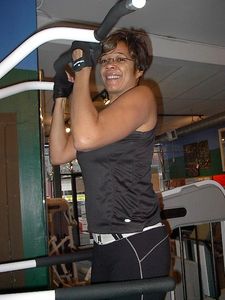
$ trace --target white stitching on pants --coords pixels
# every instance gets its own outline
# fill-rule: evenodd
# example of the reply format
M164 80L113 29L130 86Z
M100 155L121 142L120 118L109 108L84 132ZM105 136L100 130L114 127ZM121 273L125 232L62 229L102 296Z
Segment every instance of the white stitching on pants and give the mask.
M138 254L135 248L129 239L129 237L125 238L130 245L134 252L137 258L140 272L140 276L142 280L143 278L142 266L141 264L147 256L151 254L154 250L168 238L168 236L167 234L165 238L164 238L153 247L142 259L139 259ZM142 293L141 298L141 300L144 300L144 296Z
M134 252L137 258L139 266L140 272L140 276L142 280L143 278L142 268L141 265L141 261L138 256L138 254L135 248L132 244L128 238L125 238L130 245Z
M141 260L141 263L152 251L162 243L168 238L168 235L164 238L150 250Z
M162 243L168 238L168 235L165 236L167 237L165 237L152 248L142 259L139 259L137 252L135 248L129 239L130 238L126 238L126 239L134 251L137 257L139 263L140 261L140 263L143 262L144 259L155 250L156 246L157 247Z
M140 276L142 280L143 278L142 266L141 264L149 254L150 254L161 244L167 239L169 235L167 233L166 237L165 237L152 248L144 257L141 258L143 259L139 259L138 254L135 248L129 239L129 237L125 238L133 250L135 254L135 255L137 258L138 263L140 272ZM144 300L144 296L142 292L141 297L141 299L139 300Z
M142 259L139 259L138 254L135 248L129 239L130 238L126 238L127 242L129 243L133 250L137 258L139 266L141 279L143 279L143 276L141 264L145 258L149 255L162 243L168 238L168 236L167 234L165 238L164 238L153 247Z
M140 276L142 280L143 278L143 274L142 270L141 261L138 256L138 254L135 248L132 244L130 240L127 238L125 238L130 245L134 252L137 258L140 272ZM142 292L141 297L141 299L139 300L144 300L144 296Z

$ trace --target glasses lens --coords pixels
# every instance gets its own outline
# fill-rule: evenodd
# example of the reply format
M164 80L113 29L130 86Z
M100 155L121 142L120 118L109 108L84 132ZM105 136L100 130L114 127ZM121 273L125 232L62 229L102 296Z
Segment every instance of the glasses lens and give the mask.
M132 61L134 60L126 57L119 56L115 57L103 58L99 59L99 64L103 66L105 66L109 64L122 64L126 62L128 59L128 61Z

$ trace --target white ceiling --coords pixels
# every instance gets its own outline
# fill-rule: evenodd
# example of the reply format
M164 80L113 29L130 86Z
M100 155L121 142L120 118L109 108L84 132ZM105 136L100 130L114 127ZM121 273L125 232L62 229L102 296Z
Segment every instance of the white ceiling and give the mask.
M225 111L225 0L147 0L145 7L121 18L115 27L132 27L145 29L148 33L152 42L153 54L153 61L150 69L146 74L145 79L152 87L157 99L160 117L158 133L163 133L192 123ZM75 24L80 23L99 25L109 10L118 1L112 0L53 0L38 0L37 5L37 20L39 29L55 26L63 22L71 22ZM60 39L60 41L49 42L39 47L39 65L46 77L54 76L53 63L61 53L68 49L71 42ZM97 90L101 90L101 85L97 79ZM47 93L46 97L51 99L51 94ZM51 112L47 106L46 113Z

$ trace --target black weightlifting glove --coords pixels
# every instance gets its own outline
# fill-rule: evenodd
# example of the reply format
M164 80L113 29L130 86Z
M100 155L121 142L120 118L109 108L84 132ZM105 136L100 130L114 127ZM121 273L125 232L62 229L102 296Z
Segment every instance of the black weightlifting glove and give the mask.
M73 87L73 83L69 81L66 73L65 70L62 69L55 73L54 80L53 97L54 102L56 98L63 97L67 97L71 94Z
M75 72L77 72L84 68L85 67L93 67L96 65L97 61L98 58L101 53L101 46L99 43L95 43L79 41L75 41L72 43L71 50L72 51L74 51L76 49L81 49L83 52L83 56L78 59L74 61L72 61L72 67Z

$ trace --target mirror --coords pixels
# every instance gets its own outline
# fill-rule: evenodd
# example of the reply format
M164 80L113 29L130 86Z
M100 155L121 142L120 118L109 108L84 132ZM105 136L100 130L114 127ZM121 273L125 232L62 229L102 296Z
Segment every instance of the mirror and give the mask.
M222 128L218 130L219 136L220 150L221 156L222 166L222 170L225 171L225 128Z

